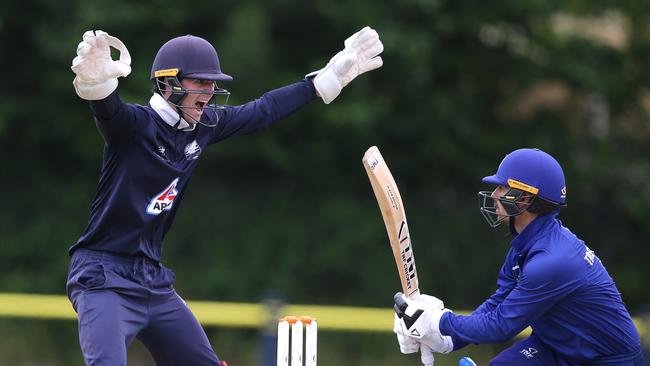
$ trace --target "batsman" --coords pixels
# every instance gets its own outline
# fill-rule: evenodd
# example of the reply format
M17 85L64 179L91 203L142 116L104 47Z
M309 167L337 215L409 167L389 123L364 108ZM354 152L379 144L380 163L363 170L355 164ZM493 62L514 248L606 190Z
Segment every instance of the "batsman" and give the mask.
M517 366L534 365L557 366L582 365L641 366L642 356L639 335L613 280L594 251L562 224L558 217L560 210L566 207L566 189L564 172L557 160L541 150L525 148L513 151L505 156L495 174L484 177L483 182L494 185L494 190L479 192L480 210L491 227L506 224L511 237L510 246L498 275L497 290L470 315L458 315L446 308L440 299L422 294L416 299L405 297L401 292L395 295L395 330L402 353L415 353L424 344L438 353L448 353L462 348L468 344L502 343L510 340L528 326L532 328L531 336L516 342L496 356L489 364L495 366ZM465 358L460 365L474 364Z
M104 141L101 173L86 230L69 250L71 258L67 281L67 294L77 314L80 345L86 365L127 365L127 349L137 337L150 352L157 365L175 365L212 366L222 364L199 323L175 289L173 272L161 263L162 242L173 221L193 172L204 149L211 145L235 136L257 132L290 115L318 97L326 103L332 102L346 85L362 73L381 67L383 46L376 31L369 27L365 27L344 41L344 49L335 55L325 67L292 84L270 91L250 102L235 106L225 104L230 93L221 84L234 79L223 71L215 48L205 39L190 35L174 38L162 45L153 61L150 78L153 84L153 94L146 105L128 104L117 93L118 78L130 75L130 54L122 41L101 31L89 31L84 33L71 69L76 75L73 82L78 97L88 101L96 126ZM119 60L112 60L110 46L120 51Z

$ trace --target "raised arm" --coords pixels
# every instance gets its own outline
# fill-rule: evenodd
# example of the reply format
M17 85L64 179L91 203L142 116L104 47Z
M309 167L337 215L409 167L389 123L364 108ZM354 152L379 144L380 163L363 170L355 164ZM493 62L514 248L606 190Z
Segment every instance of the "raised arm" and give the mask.
M76 92L80 98L88 100L99 130L107 143L117 142L131 135L134 129L133 113L117 94L118 77L124 77L130 74L131 70L130 64L131 60L128 50L120 40L102 31L88 31L83 34L83 39L77 47L77 55L73 60L71 69L76 75L73 82ZM120 50L120 60L112 60L110 53L110 46Z

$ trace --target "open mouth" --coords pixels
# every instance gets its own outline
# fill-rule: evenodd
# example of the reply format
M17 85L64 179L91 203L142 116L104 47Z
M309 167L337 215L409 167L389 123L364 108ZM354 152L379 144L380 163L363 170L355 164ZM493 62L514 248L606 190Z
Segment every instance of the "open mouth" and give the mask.
M206 102L204 101L196 101L195 104L195 109L202 111L206 104Z

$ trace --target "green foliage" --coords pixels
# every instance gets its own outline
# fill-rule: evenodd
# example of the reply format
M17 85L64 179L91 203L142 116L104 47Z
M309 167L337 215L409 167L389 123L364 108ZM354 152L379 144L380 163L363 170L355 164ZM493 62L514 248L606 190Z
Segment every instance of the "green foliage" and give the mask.
M149 65L162 42L187 32L208 38L219 51L223 69L236 79L226 86L233 94L231 103L242 103L322 67L352 33L368 23L378 30L385 44L384 67L353 82L331 106L316 102L265 133L224 142L206 151L164 247L164 262L176 271L178 291L186 298L254 302L270 291L283 294L288 302L350 305L389 306L399 284L381 218L360 160L367 146L378 145L392 169L406 206L423 290L441 296L451 308L473 308L494 290L497 271L508 244L500 231L489 230L477 210L475 193L483 188L479 178L493 172L504 154L519 147L539 147L558 157L567 174L569 207L562 216L565 224L585 240L607 266L631 311L639 311L650 302L647 289L650 230L645 218L650 208L650 127L650 81L647 75L648 5L637 1L620 1L615 9L607 2L508 1L486 5L473 1L411 0L398 2L354 1L196 1L191 4L158 0L101 2L73 0L62 3L42 0L34 2L9 2L0 16L1 65L6 75L0 105L0 145L2 149L3 208L0 214L0 292L64 293L68 249L83 231L99 172L102 144L85 103L75 96L69 67L82 33L89 29L102 29L124 40L133 57L133 74L120 81L120 93L126 101L145 103L149 97ZM627 21L627 44L621 48L610 47L579 34L562 34L552 25L558 14L596 18L612 9Z

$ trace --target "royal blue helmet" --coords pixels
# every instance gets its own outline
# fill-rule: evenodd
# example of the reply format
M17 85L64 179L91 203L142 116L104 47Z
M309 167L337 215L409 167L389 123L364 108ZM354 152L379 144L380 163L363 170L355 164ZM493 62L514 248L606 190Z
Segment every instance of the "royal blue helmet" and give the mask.
M152 80L159 77L175 76L180 79L186 77L195 79L219 81L232 81L232 77L222 72L218 56L216 50L209 42L202 38L189 35L174 38L165 43L159 50L155 58L152 66L151 75Z
M532 213L545 214L557 210L566 206L566 190L564 174L560 164L550 155L538 149L525 148L513 151L505 156L494 175L484 177L481 181L509 188L507 192L500 196L495 196L493 192L487 191L478 192L480 211L492 227L499 226L507 217L511 220L526 210ZM503 207L503 211L499 212L496 201Z
M566 189L564 173L559 163L550 155L539 149L524 148L516 150L506 155L498 167L496 174L484 177L481 181L507 187L519 189L560 205L564 205L566 200Z

